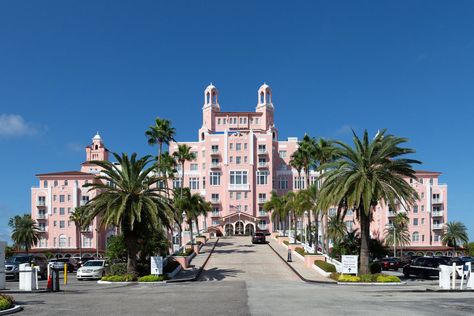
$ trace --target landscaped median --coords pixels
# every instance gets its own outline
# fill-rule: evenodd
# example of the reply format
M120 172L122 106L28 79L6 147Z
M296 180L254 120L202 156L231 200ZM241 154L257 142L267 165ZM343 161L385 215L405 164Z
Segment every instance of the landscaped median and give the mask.
M137 277L133 275L127 274L123 274L125 275L116 275L104 276L98 283L102 284L123 283L163 283L169 278L165 275L148 275L140 277Z
M0 315L5 315L19 311L23 308L19 305L15 305L15 301L14 301L13 297L10 296L5 294L0 294Z
M407 283L402 281L396 276L380 274L364 274L356 276L354 275L341 274L337 273L332 273L330 277L338 281L338 284L363 285L402 285Z

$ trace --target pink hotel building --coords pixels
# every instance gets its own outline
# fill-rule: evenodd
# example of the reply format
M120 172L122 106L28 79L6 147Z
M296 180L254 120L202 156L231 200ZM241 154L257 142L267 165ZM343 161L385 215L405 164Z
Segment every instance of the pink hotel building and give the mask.
M193 193L199 193L212 203L212 212L201 219L203 231L210 233L244 235L258 230L273 231L269 218L269 214L263 211L263 204L270 198L272 190L282 195L288 191L303 189L306 183L304 175L300 178L295 170L289 166L290 155L298 148L298 139L292 136L285 141L278 141L278 131L274 123L274 111L271 88L265 84L258 89L256 108L254 112L221 112L217 88L211 84L204 90L204 105L202 109L202 125L198 132L198 142L178 142L191 147L196 156L196 160L185 163L185 170L179 170L171 186L178 188L184 171L184 185L189 187ZM91 160L108 159L108 152L99 135L95 135L91 145L86 147L86 160L79 171L63 172L37 175L40 181L39 188L32 188L32 215L44 232L37 248L64 254L77 254L78 234L73 222L69 221L69 212L97 194L86 190L81 186L88 181L94 181L96 174L100 172L97 167L90 164ZM442 246L441 239L444 224L447 220L447 185L438 183L439 172L417 171L417 180L411 180L410 184L419 192L420 200L408 210L411 245L405 250L413 253L438 254L449 252L449 248ZM384 229L390 224L395 214L394 209L382 204L377 207L371 227L371 235L383 238ZM96 251L103 253L106 239L112 232L97 231L95 222L90 229L83 234L83 245L91 254ZM349 231L357 226L353 214L349 211L345 219ZM316 182L318 172L311 171L310 182ZM179 143L171 143L169 149L171 153L177 150ZM397 211L404 211L400 205L396 205ZM335 210L330 209L328 214L332 216Z

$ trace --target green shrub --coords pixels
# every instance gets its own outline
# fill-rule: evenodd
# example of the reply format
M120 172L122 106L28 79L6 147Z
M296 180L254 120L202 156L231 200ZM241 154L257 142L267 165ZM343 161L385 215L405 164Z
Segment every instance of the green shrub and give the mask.
M284 239L283 243L288 246L289 245L289 241L285 240Z
M315 259L314 264L326 272L336 272L336 268L333 264L320 260L316 260Z
M164 271L162 272L166 273L170 273L172 272L180 265L179 262L170 260L163 269Z
M191 248L189 248L184 251L186 252L180 252L174 255L179 256L188 256L190 255L195 251Z
M382 267L380 263L378 262L372 262L369 266L370 273L373 274L381 273L382 269Z
M138 279L139 282L159 282L167 279L168 278L164 275L147 275L139 278Z
M376 276L376 282L381 283L388 283L397 282L401 282L399 278L397 276L389 275L381 275L383 274Z
M127 273L127 264L125 263L117 263L112 265L111 264L110 270L110 274L113 275L123 275Z
M13 298L11 296L4 294L0 294L0 311L12 308L13 307L15 302Z
M339 277L341 274L337 272L332 272L330 276L330 278L336 281L338 281Z
M144 276L149 274L151 270L150 263L137 263L137 270L138 276Z
M361 280L361 278L357 276L349 275L340 275L338 279L339 282L360 282Z
M300 247L296 247L294 250L294 251L303 256L305 255L305 251L304 248Z
M135 281L136 279L136 277L130 274L125 274L121 275L113 275L102 277L101 281L118 282L128 282Z
M369 274L361 274L363 275L359 275L361 283L362 282L369 283L374 282L376 281L377 275Z

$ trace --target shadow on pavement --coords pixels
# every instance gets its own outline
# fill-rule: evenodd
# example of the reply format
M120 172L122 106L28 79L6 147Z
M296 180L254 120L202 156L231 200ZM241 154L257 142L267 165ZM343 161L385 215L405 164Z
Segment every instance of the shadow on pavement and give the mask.
M242 270L230 269L225 269L213 268L208 270L204 270L200 278L199 277L199 281L213 281L218 280L216 281L222 280L226 278L229 278L236 277L238 273L242 273L243 271Z

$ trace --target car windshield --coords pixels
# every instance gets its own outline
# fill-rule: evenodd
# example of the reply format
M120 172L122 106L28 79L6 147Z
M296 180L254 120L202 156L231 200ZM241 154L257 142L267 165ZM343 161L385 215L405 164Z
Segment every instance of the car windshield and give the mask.
M18 264L24 263L28 263L30 262L30 258L28 257L13 257L8 260L12 263L20 263Z
M87 267L98 267L103 266L103 261L89 261L87 262L82 266Z

